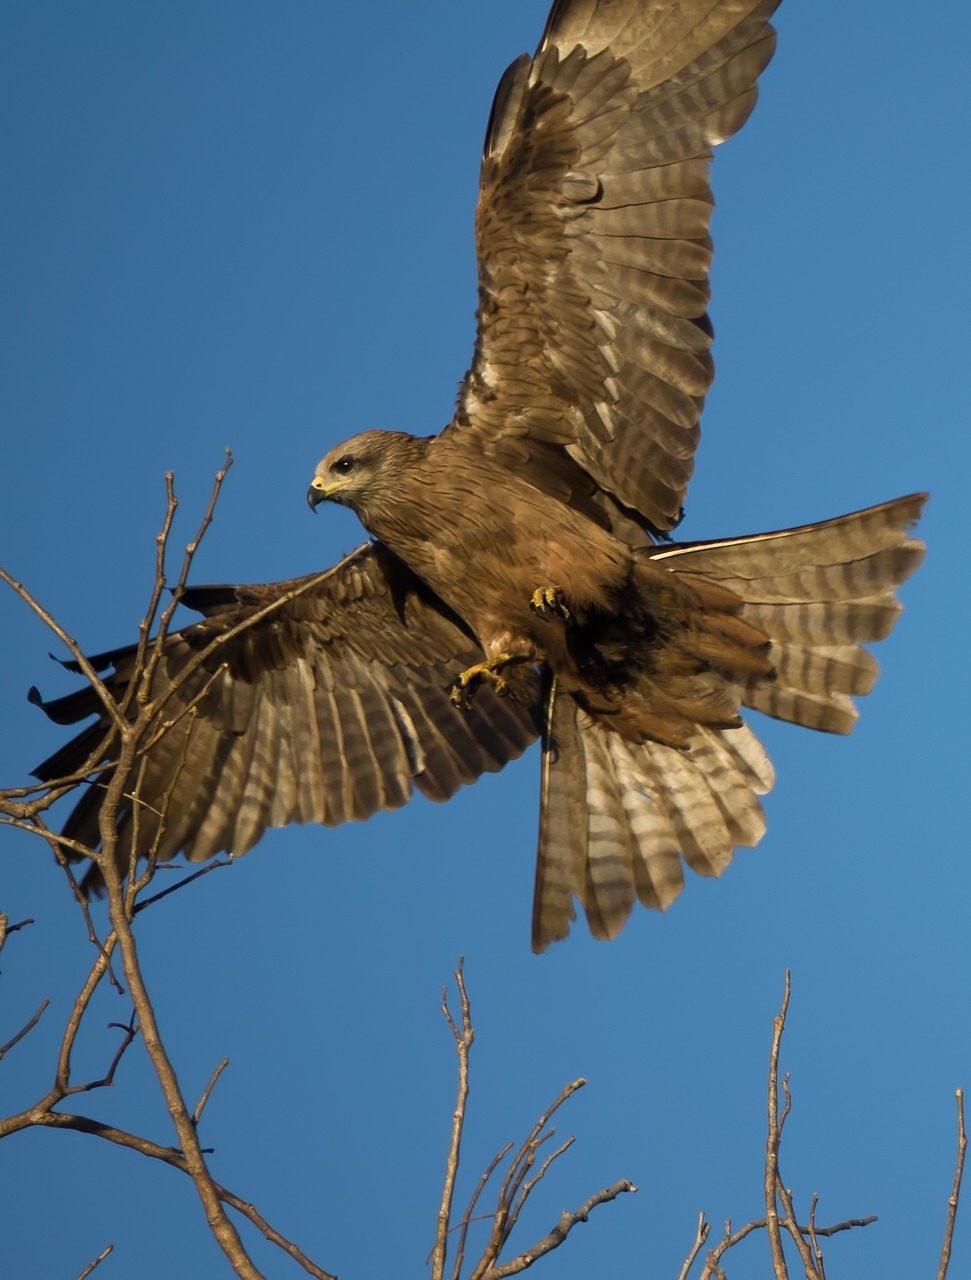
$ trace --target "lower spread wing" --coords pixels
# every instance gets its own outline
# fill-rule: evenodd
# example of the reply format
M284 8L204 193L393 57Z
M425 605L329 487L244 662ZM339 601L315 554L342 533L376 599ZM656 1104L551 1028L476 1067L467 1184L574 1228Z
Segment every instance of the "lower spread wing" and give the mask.
M153 697L166 696L155 727L171 726L148 749L138 788L138 823L133 823L134 802L129 798L118 814L121 851L128 857L134 828L139 855L155 847L161 860L183 853L191 860L204 860L222 850L242 855L271 827L310 821L333 825L406 804L414 785L433 800L445 800L461 786L519 756L536 735L530 685L520 700L499 698L483 688L468 715L456 710L447 697L456 673L482 657L463 625L381 544L367 544L326 574L264 586L189 589L185 601L208 616L166 639L152 688ZM86 688L43 707L55 722L73 724L96 712L100 718L35 771L43 780L66 776L111 758L111 748L99 751L108 723L93 689ZM64 835L95 848L104 776L87 790L68 821ZM94 661L99 670L114 669L104 683L119 697L133 676L134 648L107 653Z
M780 0L558 0L535 58L523 57L506 72L497 94L486 138L476 222L480 294L479 329L473 364L464 382L454 429L475 430L496 450L517 435L560 445L610 494L662 532L676 525L692 469L703 399L713 377L708 301L711 148L741 127L755 103L756 79L771 57L775 37L768 20Z

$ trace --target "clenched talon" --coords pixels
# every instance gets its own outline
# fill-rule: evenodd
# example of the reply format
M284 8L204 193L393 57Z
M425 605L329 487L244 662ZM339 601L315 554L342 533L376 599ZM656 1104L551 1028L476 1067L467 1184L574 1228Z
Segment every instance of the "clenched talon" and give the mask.
M566 603L565 593L561 587L554 585L549 585L538 588L533 594L530 601L530 610L541 617L558 617L565 622L569 622L573 619L570 610Z
M497 696L504 696L508 694L508 683L498 672L510 659L512 655L502 654L496 658L476 664L462 672L452 686L449 697L453 705L466 711L470 710L477 689L484 680L491 683Z

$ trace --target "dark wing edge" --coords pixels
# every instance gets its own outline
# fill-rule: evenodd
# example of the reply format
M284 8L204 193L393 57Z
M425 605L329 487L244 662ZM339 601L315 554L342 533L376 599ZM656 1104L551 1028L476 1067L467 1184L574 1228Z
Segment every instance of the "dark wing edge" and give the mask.
M456 617L385 547L370 542L325 574L261 586L209 587L187 591L186 601L213 612L205 619L167 637L152 689L153 697L168 695L149 736L170 725L146 752L136 806L130 794L118 810L119 857L129 860L134 828L139 857L155 848L159 861L183 854L190 861L203 861L222 851L238 856L250 849L268 828L311 822L332 826L405 805L416 787L436 802L519 756L538 734L531 676L519 687L519 697L500 699L484 688L467 715L455 709L447 695L457 672L481 658L481 650ZM86 688L47 704L32 690L32 698L58 724L75 724L95 713L97 719L34 771L44 781L82 771L105 737L109 722L92 687ZM105 775L85 791L66 823L63 835L88 847L99 847L99 814ZM133 673L134 646L98 656L98 669L114 668L104 681L115 698L122 697ZM246 622L280 597L285 602L247 627ZM112 761L111 746L100 761Z
M640 0L565 0L555 6L536 57L514 62L500 82L487 133L476 222L479 263L479 326L473 362L462 388L453 428L480 432L483 447L502 453L504 438L524 437L561 446L620 504L660 532L676 526L693 466L702 404L713 375L708 299L711 148L741 128L755 104L757 78L772 56L775 35L768 21L780 0L714 4L709 0L647 6Z

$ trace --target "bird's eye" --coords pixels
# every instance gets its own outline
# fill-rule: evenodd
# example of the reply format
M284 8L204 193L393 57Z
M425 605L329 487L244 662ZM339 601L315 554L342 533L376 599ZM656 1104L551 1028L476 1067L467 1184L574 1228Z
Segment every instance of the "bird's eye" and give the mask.
M351 472L355 465L355 459L350 456L343 456L333 465L333 470L340 474L345 475Z

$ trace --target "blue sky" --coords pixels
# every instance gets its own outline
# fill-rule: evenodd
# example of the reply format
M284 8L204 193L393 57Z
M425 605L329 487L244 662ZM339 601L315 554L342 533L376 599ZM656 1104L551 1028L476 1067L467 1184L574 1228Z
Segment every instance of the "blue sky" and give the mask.
M464 953L478 1036L461 1199L496 1149L524 1132L567 1079L590 1079L560 1121L578 1142L550 1176L518 1241L524 1247L600 1187L629 1176L641 1193L599 1210L541 1270L555 1277L677 1275L702 1208L715 1224L759 1217L766 1057L787 965L795 985L784 1057L795 1096L782 1165L802 1209L818 1190L821 1221L879 1213L880 1224L829 1243L830 1275L930 1274L936 1266L954 1163L954 1087L971 1086L968 957L966 461L967 16L955 6L932 24L896 0L788 2L779 13L780 46L752 121L716 158L714 307L718 369L683 533L693 539L787 527L929 487L927 564L903 592L907 612L879 655L884 674L848 741L759 722L778 770L766 839L713 883L693 879L666 917L640 912L614 944L594 944L583 928L539 959L528 952L538 778L536 753L439 808L423 800L360 827L273 832L246 858L141 918L139 940L164 1034L191 1096L230 1057L202 1127L217 1176L342 1277L419 1273L431 1242L454 1091L452 1040L438 1013L439 988ZM309 0L145 4L36 2L0 8L0 97L3 107L1 408L5 436L0 558L91 652L132 640L147 597L168 468L182 498L177 543L189 538L227 444L237 459L194 580L267 581L321 568L362 540L348 512L308 513L304 496L317 459L339 439L374 425L428 433L445 424L472 348L475 287L472 224L481 136L500 71L541 33L546 0L335 6ZM29 1132L0 1145L4 1253L13 1274L73 1276L110 1241L117 1247L98 1275L228 1275L185 1178L78 1135ZM56 1039L91 950L45 849L9 831L2 836L0 910L37 921L6 944L1 1042L50 995L43 1024L2 1063L4 1111L30 1103L50 1077ZM16 786L63 738L23 697L32 682L52 696L73 684L46 656L55 642L10 593L2 595L1 783ZM171 1141L140 1047L128 1055L115 1088L82 1100L91 1115ZM128 1005L104 991L80 1053L80 1071L102 1071ZM257 1262L275 1276L300 1273L248 1234ZM971 1223L964 1212L951 1274L971 1267ZM769 1269L761 1242L734 1269Z

